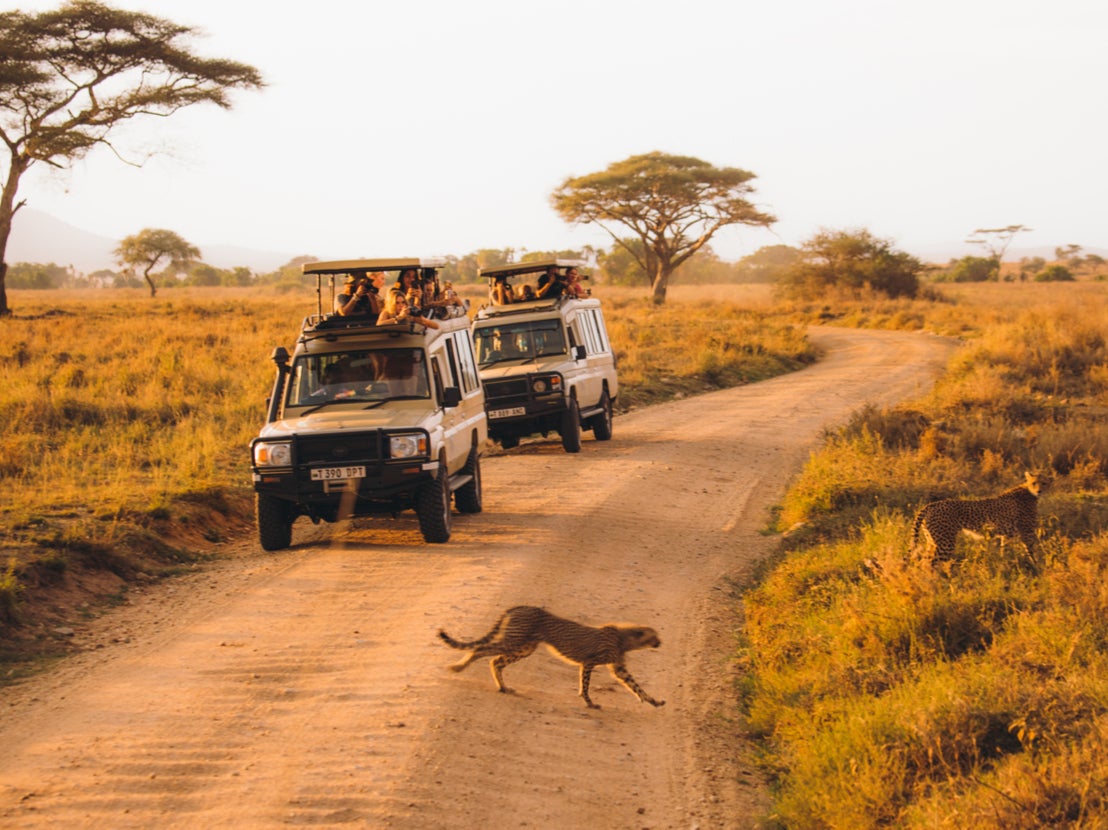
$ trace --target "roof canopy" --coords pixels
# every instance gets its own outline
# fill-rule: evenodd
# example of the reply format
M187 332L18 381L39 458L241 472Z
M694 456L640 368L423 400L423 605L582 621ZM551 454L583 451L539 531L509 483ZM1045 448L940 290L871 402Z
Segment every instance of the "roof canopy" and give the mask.
M516 263L501 266L479 269L479 277L504 277L532 273L541 273L552 267L566 268L573 267L585 267L589 264L584 260L574 259L547 259Z
M377 271L403 270L410 268L441 268L446 264L446 260L440 257L420 258L410 258L370 259L361 259L303 263L302 268L303 274L344 274Z

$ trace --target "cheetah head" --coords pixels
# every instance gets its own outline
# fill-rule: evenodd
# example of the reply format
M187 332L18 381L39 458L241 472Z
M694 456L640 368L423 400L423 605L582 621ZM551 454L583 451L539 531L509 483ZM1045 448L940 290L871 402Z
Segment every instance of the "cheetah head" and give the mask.
M1048 486L1049 482L1049 477L1038 471L1025 471L1025 481L1022 486L1033 495L1038 496L1042 490Z

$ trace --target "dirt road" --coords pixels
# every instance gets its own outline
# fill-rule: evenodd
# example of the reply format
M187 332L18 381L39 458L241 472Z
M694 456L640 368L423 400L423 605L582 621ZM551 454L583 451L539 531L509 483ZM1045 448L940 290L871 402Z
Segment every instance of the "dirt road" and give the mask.
M317 529L297 523L292 550L274 556L251 551L133 595L127 604L75 633L86 650L51 672L0 693L0 825L7 827L260 827L290 825L420 828L734 828L751 826L769 802L735 716L731 657L737 611L733 587L774 542L761 535L770 508L827 427L867 402L888 402L924 392L952 345L927 335L821 330L812 335L829 353L818 365L787 377L638 411L617 419L612 442L586 440L579 455L567 455L556 441L529 444L484 461L485 513L458 518L450 544L423 545L414 517ZM517 695L497 694L484 662L458 675L445 669L462 655L436 640L439 626L464 639L483 634L504 607L532 603L586 623L637 622L658 628L662 648L631 654L627 665L644 689L668 704L659 710L640 703L602 670L594 674L593 697L604 709L588 710L576 695L576 669L541 651L504 672Z

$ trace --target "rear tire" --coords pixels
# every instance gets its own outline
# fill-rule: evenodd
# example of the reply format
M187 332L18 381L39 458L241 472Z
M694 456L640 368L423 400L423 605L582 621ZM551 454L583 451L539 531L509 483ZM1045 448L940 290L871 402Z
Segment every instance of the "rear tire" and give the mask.
M579 452L581 448L581 428L579 407L576 398L570 397L565 412L563 413L560 431L563 447L566 452L573 453Z
M293 516L289 505L284 501L265 494L256 494L256 518L260 544L265 551L275 551L287 548L291 545Z
M416 510L422 535L427 543L444 543L449 540L451 533L451 525L450 492L448 484L448 474L446 464L442 461L435 479L422 485L419 489L416 500Z
M612 435L612 427L613 409L611 400L606 388L602 394L600 404L602 411L590 419L590 426L596 440L601 441L607 441L611 439Z
M509 436L499 439L502 448L506 450L513 449L519 445L520 441L520 436Z
M454 496L455 505L460 513L471 514L480 513L483 508L480 461L476 446L471 451L462 473L472 476L472 480L456 490Z

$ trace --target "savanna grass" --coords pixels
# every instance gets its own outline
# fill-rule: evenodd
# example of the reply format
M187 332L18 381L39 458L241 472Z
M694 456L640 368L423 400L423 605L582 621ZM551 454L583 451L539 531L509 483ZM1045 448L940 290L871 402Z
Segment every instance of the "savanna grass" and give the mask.
M74 566L108 570L126 581L143 572L166 572L214 545L242 535L253 518L248 445L262 424L275 370L269 356L277 345L292 349L303 317L318 310L314 287L284 284L270 288L162 289L155 300L140 290L10 291L15 316L0 319L0 538L16 560L0 585L3 620L35 594L22 586L50 589ZM598 288L620 363L620 408L780 374L812 359L801 329L789 322L768 319L763 298L736 291L709 304L676 291L671 306L656 310L638 291ZM462 286L460 292L476 306L486 299L483 286Z
M814 361L817 356L800 325L775 316L762 299L746 300L739 291L718 293L714 298L706 292L693 288L683 291L672 291L666 305L658 307L642 296L606 299L605 314L611 339L616 351L620 383L619 410L655 403L680 395L695 394L761 380L795 370Z
M1108 827L1108 765L1103 762L1108 723L1108 452L1104 345L1105 287L1085 284L1048 302L1028 302L1020 286L1006 286L1011 295L999 302L995 287L976 296L993 302L986 311L963 299L963 314L992 321L953 358L945 376L925 399L888 410L864 408L817 452L788 493L778 515L781 528L795 528L779 561L745 598L746 708L751 723L765 738L768 760L778 775L775 815L787 827ZM911 519L919 505L939 497L988 495L1019 483L1028 468L1043 472L1050 484L1040 500L1041 542L1031 557L1019 541L988 536L960 542L955 564L936 568L924 546L911 547Z

